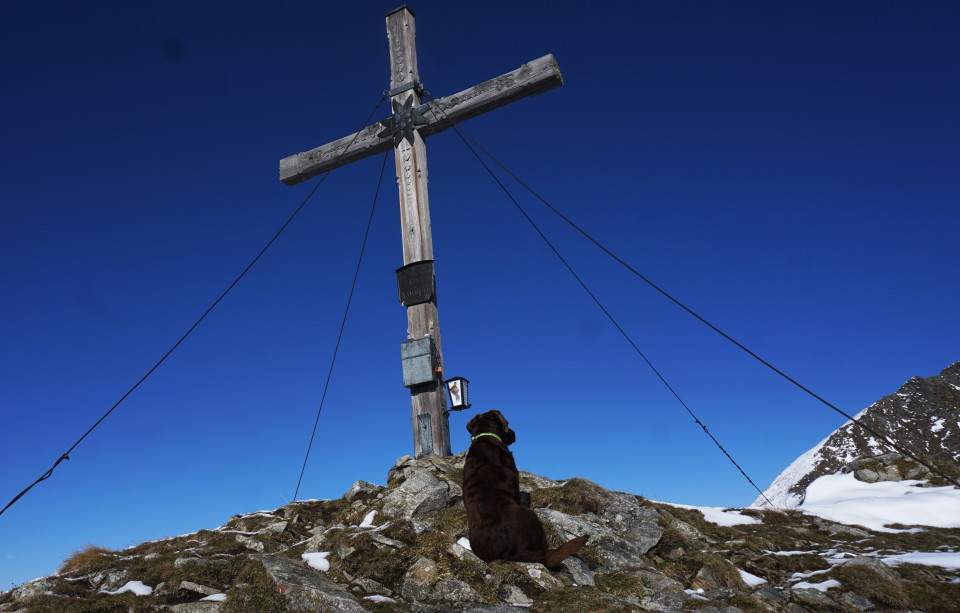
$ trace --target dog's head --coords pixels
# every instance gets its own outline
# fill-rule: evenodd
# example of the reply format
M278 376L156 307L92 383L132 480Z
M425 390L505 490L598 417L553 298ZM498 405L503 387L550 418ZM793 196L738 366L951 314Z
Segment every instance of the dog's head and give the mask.
M468 423L466 428L471 435L475 437L481 434L487 433L494 434L506 445L510 445L514 443L516 439L515 432L508 427L508 422L498 410L491 410L473 417Z

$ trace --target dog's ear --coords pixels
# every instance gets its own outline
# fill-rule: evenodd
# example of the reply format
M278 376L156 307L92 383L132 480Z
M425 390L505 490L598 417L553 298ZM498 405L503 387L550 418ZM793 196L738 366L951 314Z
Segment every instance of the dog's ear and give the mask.
M514 431L510 429L506 418L498 411L492 411L497 419L500 437L504 444L508 446L512 444L516 441L516 436Z
M477 428L478 422L481 416L482 415L476 415L467 423L466 428L471 435L476 435L475 429Z

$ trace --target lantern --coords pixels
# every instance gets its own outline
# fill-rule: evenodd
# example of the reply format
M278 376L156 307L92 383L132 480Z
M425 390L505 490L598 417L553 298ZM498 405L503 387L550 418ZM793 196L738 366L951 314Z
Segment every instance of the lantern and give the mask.
M454 377L446 381L446 383L449 393L451 404L450 410L457 411L467 409L471 406L468 400L468 389L469 381L462 377Z

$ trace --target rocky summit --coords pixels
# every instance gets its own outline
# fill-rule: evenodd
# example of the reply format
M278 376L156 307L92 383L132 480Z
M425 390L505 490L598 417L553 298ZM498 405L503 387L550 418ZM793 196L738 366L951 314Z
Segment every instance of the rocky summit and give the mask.
M953 613L960 611L960 571L904 563L896 556L918 550L942 553L960 551L960 529L929 528L880 533L799 513L753 509L722 512L724 527L708 520L701 510L652 502L638 496L608 490L580 478L560 482L523 472L521 482L554 545L575 536L589 533L589 544L553 573L538 563L483 562L470 551L460 485L465 453L448 458L400 459L388 473L386 487L358 481L340 499L295 502L279 509L236 516L221 527L117 551L90 547L69 557L57 575L36 580L0 595L0 611L21 613L154 612L198 613L351 612L470 613L545 612L699 612L708 613L914 611Z
M879 434L895 442L898 446L936 468L948 471L960 461L960 361L935 376L927 378L912 377L896 393L883 397L854 418ZM836 473L858 459L868 459L893 452L891 448L852 421L848 421L813 448L802 455L777 477L764 494L776 507L796 507L802 504L808 486L819 477ZM873 480L894 480L924 478L924 473L909 475L887 470L885 476ZM752 504L762 506L766 501L762 496ZM894 460L900 458L899 454L888 459Z

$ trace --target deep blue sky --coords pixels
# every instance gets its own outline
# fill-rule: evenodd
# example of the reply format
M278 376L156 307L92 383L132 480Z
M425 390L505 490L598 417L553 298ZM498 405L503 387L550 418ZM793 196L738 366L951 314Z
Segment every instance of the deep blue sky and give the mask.
M541 194L641 272L732 335L851 414L916 376L931 376L959 358L957 258L960 116L958 5L952 2L591 2L562 7L548 2L424 2L416 2L420 77L436 97L455 92L554 52L566 81L562 88L471 120L464 127ZM313 186L278 183L277 160L358 130L389 82L384 17L393 2L69 3L6 3L0 11L0 177L3 298L0 302L0 506L39 476L162 355L249 262ZM71 459L0 517L0 589L53 572L65 555L90 543L116 548L220 525L233 514L279 507L293 494L333 348L382 159L376 156L334 172L275 246L168 361L73 452ZM757 496L613 328L450 130L428 139L430 190L447 372L471 378L475 409L501 409L519 434L514 450L519 467L555 478L583 476L609 487L675 503L745 506ZM844 420L777 377L621 269L508 182L544 230L683 398L761 487ZM401 263L396 188L388 174L301 497L339 497L356 478L382 483L396 457L412 452L408 392L402 387L398 348L407 327L392 273ZM454 451L466 449L465 413L451 418Z

